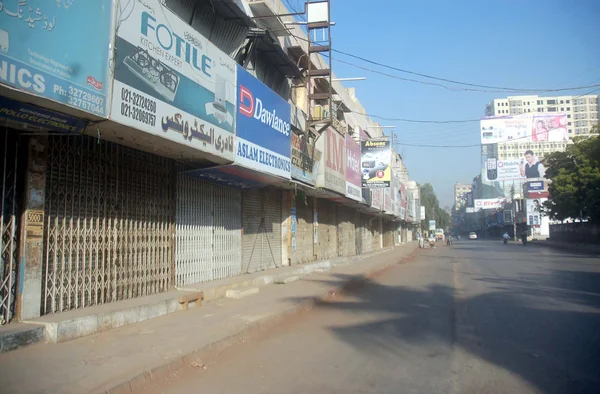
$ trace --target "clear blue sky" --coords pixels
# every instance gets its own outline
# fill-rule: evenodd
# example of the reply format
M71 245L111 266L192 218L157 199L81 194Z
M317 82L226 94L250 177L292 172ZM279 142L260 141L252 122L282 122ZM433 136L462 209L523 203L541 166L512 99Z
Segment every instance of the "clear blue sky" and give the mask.
M587 85L600 83L600 0L554 0L454 1L332 0L332 20L337 23L332 30L333 48L405 69L445 78L478 84L522 88L556 88ZM437 120L479 119L484 114L485 104L493 99L509 95L501 93L455 91L392 79L334 61L334 71L338 77L367 76L367 81L344 83L348 87L355 87L359 98L368 113L394 118ZM422 148L406 146L402 148L411 179L421 183L432 183L442 205L452 205L453 186L456 181L469 183L479 172L480 148ZM380 121L381 125L395 125L400 142L407 144L454 145L479 143L477 123L443 125ZM334 53L334 57L373 68L374 66ZM385 72L408 78L426 79L381 69ZM291 0L292 4L297 7L301 0ZM564 93L583 94L588 90Z

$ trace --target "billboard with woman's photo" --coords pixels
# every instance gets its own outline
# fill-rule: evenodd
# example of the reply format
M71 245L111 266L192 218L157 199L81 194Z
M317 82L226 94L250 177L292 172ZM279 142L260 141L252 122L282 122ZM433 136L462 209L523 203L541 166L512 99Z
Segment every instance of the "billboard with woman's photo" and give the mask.
M480 122L480 135L482 144L493 144L517 141L528 142L564 142L568 140L568 132L567 127L568 123L566 114L534 114L532 113L512 116L488 117L483 118Z

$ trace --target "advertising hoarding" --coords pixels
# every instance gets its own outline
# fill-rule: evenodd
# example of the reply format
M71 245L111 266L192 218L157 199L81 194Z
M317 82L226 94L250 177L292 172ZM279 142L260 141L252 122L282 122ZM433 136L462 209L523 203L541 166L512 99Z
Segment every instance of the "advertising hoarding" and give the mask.
M237 63L157 0L145 0L144 2L132 1L131 6L120 8L117 14L118 29L115 42L115 60L114 83L110 118L117 122L222 158L229 161L234 161L234 130L236 99L236 73ZM118 22L127 19L126 23Z
M2 67L0 74L0 83L102 117L108 117L108 103L110 90L109 61L113 11L113 1L66 1L29 0L27 1L8 1L0 2L0 63ZM83 32L94 32L87 35Z
M519 159L507 160L499 160L492 158L486 159L485 180L488 181L524 180L527 179L539 179L545 177L545 167L539 160L534 151L530 150L526 150L523 157Z
M528 192L540 192L545 190L545 188L544 181L533 181L527 183L527 188Z
M361 158L362 180L362 187L373 188L389 188L391 181L391 168L390 164L391 158L391 146L390 141L371 140L361 141Z
M480 122L481 144L491 144L508 142L512 141L535 142L564 142L568 140L567 119L566 114L524 114L513 116L491 117L483 118Z
M321 151L317 150L303 138L293 133L292 132L291 141L291 174L293 178L309 184L314 185L316 181L317 176L321 159Z
M315 146L323 152L323 157L324 165L320 165L317 181L317 186L337 192L345 196L346 191L345 166L346 165L344 157L346 153L344 137L331 127L329 127L321 134Z
M477 199L474 201L474 205L475 211L483 210L488 209L499 209L503 207L505 200L505 198L494 198L492 199Z
M526 199L526 210L527 224L531 226L540 226L542 223L542 209L543 203L548 200L545 198L541 198L537 199Z
M265 173L291 179L291 162L290 157L291 131L290 120L291 108L290 104L249 73L242 67L238 65L237 70L238 102L238 109L236 119L236 150L235 163Z
M361 152L360 145L353 140L351 136L347 134L345 137L346 149L346 154L345 158L346 166L346 170L345 174L346 180L346 197L356 201L362 201L361 173L360 170Z
M429 220L428 226L428 230L431 231L435 231L436 229L436 221L434 220Z

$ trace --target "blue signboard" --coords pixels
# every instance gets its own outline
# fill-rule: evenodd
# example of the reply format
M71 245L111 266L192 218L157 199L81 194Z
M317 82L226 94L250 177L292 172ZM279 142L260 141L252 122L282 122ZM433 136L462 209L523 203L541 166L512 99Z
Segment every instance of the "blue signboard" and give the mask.
M87 122L77 118L68 115L27 104L16 101L0 96L0 118L3 118L33 125L46 129L61 132L74 132L78 133L84 130L87 125Z
M291 178L291 162L290 158L291 142L291 131L290 127L291 105L249 73L242 67L238 65L237 72L238 100L238 107L236 119L236 153L235 162L240 165L266 173L276 175L287 179Z
M544 181L535 181L533 182L528 182L528 191L531 192L537 192L544 191Z
M12 0L0 2L0 83L77 108L102 117L107 117L109 81L109 50L113 9L111 0L80 1L70 0Z

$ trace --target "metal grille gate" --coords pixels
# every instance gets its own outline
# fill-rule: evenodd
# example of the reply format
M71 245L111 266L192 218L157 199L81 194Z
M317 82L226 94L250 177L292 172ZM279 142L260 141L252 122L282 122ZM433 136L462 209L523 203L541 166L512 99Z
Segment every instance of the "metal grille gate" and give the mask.
M188 177L180 174L177 179L176 258L176 265L175 286L182 286L230 277L241 274L241 191Z
M16 132L5 130L0 143L0 150L3 154L0 164L0 174L2 181L0 193L0 324L4 324L10 321L14 315L15 309L17 268L18 224L19 219L17 187L18 175L19 138Z
M173 241L175 210L175 174L173 161L171 160L89 137L75 136L71 137L53 137L49 138L48 168L46 188L46 221L43 313L52 313L143 296L165 291L172 286L173 270Z

